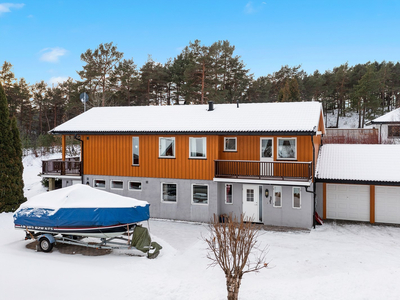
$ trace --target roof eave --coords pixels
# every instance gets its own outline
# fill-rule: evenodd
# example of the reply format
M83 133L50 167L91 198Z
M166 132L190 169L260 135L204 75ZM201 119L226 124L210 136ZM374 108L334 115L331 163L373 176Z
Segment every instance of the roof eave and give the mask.
M128 135L155 135L164 134L185 135L189 134L198 135L210 134L217 135L270 135L293 136L311 136L316 135L316 131L82 131L62 131L52 130L48 132L52 134L71 135Z
M329 183L334 183L349 184L353 184L372 185L376 185L395 186L400 186L400 181L396 182L397 181L385 181L369 180L365 180L345 179L330 179L316 178L316 182Z

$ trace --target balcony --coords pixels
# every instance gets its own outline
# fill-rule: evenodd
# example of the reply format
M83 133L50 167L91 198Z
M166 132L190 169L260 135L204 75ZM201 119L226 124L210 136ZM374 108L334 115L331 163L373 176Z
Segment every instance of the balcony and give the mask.
M81 176L82 174L82 162L78 159L81 159L78 157L74 157L72 158L68 158L64 161L60 159L48 160L43 160L42 163L42 174L44 175L77 176Z
M309 182L312 178L312 162L275 162L253 161L216 160L215 161L215 178L226 178L262 180L281 181L290 181Z

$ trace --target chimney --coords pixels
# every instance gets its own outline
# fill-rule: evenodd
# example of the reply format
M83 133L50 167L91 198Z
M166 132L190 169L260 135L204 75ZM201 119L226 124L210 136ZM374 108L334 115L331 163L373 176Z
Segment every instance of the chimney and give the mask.
M208 104L209 104L209 108L208 111L213 111L214 110L213 105L213 101L209 101Z

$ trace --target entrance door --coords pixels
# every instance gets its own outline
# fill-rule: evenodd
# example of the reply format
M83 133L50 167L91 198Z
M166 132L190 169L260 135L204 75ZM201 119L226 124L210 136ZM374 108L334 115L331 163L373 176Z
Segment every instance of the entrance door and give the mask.
M268 162L273 162L273 138L261 138L260 141L260 162L261 160L260 169L260 175L263 176L273 176L273 164Z
M259 186L257 185L243 185L243 212L244 216L250 218L255 222L260 222L259 215Z

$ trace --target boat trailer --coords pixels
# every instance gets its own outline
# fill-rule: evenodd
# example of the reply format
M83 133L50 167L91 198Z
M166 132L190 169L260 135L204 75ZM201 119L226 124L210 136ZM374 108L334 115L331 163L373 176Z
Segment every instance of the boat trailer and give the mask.
M136 224L132 229L128 227L126 232L121 236L116 236L108 238L100 238L100 242L96 243L92 241L96 237L90 237L74 235L67 235L55 232L53 233L33 232L26 228L25 231L26 233L25 240L33 239L38 241L37 251L51 252L55 244L59 243L63 244L79 246L90 248L112 250L120 249L129 250L137 250L141 252L150 259L154 259L158 256L162 246L155 242L152 242L147 228ZM92 240L88 242L83 240L87 238Z

